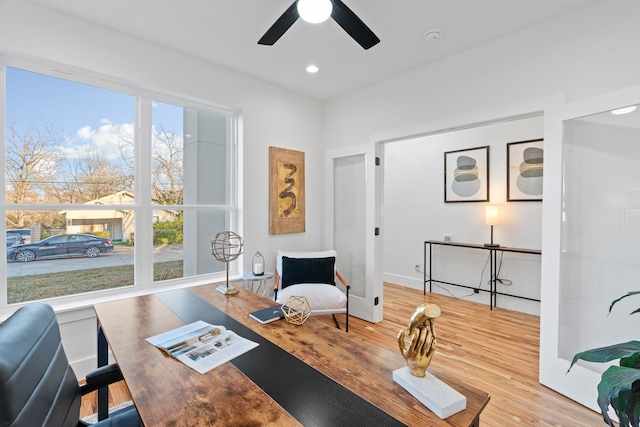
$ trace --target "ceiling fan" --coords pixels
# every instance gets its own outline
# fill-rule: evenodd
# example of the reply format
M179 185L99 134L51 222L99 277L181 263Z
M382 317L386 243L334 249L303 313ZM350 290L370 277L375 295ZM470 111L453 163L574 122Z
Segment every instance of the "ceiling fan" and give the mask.
M378 38L361 19L340 0L296 0L276 21L267 31L258 42L258 44L267 45L273 45L293 24L296 20L300 17L309 22L321 22L325 20L330 16L358 43L366 50L380 42ZM309 8L314 9L318 7L325 16L316 19L312 18L307 18L307 12Z

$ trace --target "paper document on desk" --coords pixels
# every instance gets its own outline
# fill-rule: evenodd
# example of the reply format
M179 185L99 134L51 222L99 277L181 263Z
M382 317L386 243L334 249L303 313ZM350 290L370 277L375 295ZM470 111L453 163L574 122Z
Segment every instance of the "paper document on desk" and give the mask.
M244 338L231 331L227 330L222 326L215 326L202 321L198 321L146 339L148 342L165 351L185 364L200 373L204 373L258 346L259 344Z

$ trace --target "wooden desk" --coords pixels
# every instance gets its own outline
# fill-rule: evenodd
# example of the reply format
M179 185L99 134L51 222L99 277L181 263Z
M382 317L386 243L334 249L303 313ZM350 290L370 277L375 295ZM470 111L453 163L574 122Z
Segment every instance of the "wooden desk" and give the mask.
M102 330L120 367L135 404L146 426L279 425L300 425L301 423L251 380L231 361L203 375L199 374L146 342L146 338L182 325L184 321L161 301L174 300L178 294L164 293L127 299L96 305L95 309ZM340 330L328 326L312 317L303 326L295 326L283 321L262 325L249 318L248 312L273 304L270 300L242 289L237 296L227 297L217 292L213 284L175 292L188 293L197 300L215 307L270 342L299 359L342 386L404 424L435 426L478 426L480 413L489 401L489 395L465 383L461 379L439 374L436 366L429 367L430 372L466 396L467 409L442 421L392 380L392 371L405 365L405 361L399 353L393 353L365 342ZM305 378L288 377L284 375L275 380L305 384ZM341 408L342 402L336 401L330 410L348 414L351 407ZM254 359L252 363L268 374L273 367ZM312 408L314 402L305 401L305 396L300 395L298 406ZM358 419L351 419L348 425L359 425Z

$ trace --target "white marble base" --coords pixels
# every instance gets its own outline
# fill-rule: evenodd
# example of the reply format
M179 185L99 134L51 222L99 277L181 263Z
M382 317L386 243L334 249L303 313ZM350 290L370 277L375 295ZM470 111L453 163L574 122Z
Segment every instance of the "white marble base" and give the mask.
M400 385L423 404L430 410L442 419L446 418L462 410L466 409L466 397L437 378L427 372L425 377L417 377L411 374L407 367L404 367L393 371L393 380Z
M227 288L226 284L222 284L224 285L220 285L216 288L218 292L219 292L225 295L234 295L238 294L239 291L231 286Z

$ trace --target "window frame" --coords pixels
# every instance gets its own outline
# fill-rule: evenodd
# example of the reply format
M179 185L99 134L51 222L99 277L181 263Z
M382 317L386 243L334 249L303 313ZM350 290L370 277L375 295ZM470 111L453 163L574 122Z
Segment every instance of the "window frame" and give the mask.
M139 220L135 221L136 242L134 248L134 282L133 286L58 297L44 300L56 308L65 309L88 307L94 304L115 299L204 284L225 279L225 271L154 282L153 277L153 211L159 207L151 203L151 156L142 153L151 153L152 123L152 101L159 101L225 117L231 119L230 163L230 186L231 196L228 205L170 205L176 209L210 209L230 212L230 230L242 235L241 196L241 160L240 151L242 135L241 129L242 115L240 110L224 106L217 103L187 95L178 94L134 84L124 83L116 78L45 61L1 57L0 62L0 110L0 140L6 142L6 67L11 67L130 95L134 97L134 125L135 155L134 188L135 200L133 204L121 205L109 205L106 209L117 209L132 210ZM43 205L6 203L6 175L2 174L2 184L0 205L4 216L8 210L58 210L77 209L81 205L83 210L104 210L105 206L93 205L50 204ZM7 262L0 264L0 320L28 302L7 305ZM230 275L234 278L241 277L242 255L230 264ZM0 152L0 162L6 166L6 150ZM6 245L2 245L0 256L6 259ZM6 220L3 225L6 234Z

